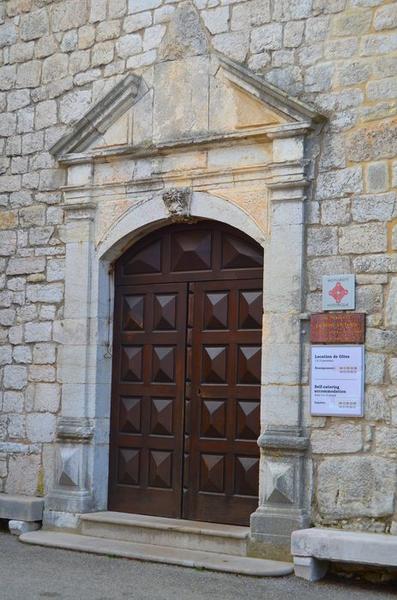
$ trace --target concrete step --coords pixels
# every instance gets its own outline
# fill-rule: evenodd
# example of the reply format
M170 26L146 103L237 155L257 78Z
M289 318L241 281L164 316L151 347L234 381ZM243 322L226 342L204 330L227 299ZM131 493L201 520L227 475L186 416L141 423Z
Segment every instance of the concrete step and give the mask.
M186 549L240 556L246 556L249 531L248 527L226 525L150 516L107 511L81 515L81 531L83 535L130 542L134 542L159 546L165 546L180 549Z
M293 571L293 564L256 558L240 557L224 554L216 554L209 552L136 543L68 533L61 533L50 531L42 530L21 535L19 539L25 543L72 550L110 556L196 568L258 577L290 575Z

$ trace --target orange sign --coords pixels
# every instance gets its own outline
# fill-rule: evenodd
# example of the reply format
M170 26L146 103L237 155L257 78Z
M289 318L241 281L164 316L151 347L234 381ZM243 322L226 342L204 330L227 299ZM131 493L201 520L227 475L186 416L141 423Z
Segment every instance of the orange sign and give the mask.
M365 313L319 313L311 315L310 328L310 341L314 344L363 344L365 340Z

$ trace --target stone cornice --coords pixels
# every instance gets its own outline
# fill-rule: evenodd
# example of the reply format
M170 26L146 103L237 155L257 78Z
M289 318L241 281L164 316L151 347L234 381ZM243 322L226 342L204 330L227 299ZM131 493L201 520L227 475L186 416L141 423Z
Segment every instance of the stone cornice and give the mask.
M58 158L61 156L71 153L78 146L84 145L88 146L92 139L106 132L110 125L114 123L127 109L135 103L140 96L139 92L142 79L134 74L129 74L113 88L96 104L75 124L72 131L64 136L50 148L50 152Z
M288 427L270 427L262 434L260 436L258 440L258 446L263 449L270 450L288 450L302 452L308 448L309 444L309 438L304 433L302 429L298 427Z
M58 163L66 166L94 162L103 162L107 160L126 157L133 158L148 158L167 155L176 152L181 152L225 146L229 145L232 141L236 143L243 143L251 140L257 142L270 142L274 139L294 137L304 135L309 130L309 123L288 123L280 125L272 125L230 132L197 136L189 138L185 137L177 140L171 140L153 145L144 145L140 146L128 145L114 146L108 149L104 148L96 149L85 152L81 152L62 154L58 155Z

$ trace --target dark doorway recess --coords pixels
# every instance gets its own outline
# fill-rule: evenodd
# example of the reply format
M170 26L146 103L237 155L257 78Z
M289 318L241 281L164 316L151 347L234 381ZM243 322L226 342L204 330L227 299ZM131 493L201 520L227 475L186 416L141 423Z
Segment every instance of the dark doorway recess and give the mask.
M261 348L263 256L261 246L233 228L211 221L202 221L195 224L180 224L168 226L147 236L123 254L116 264L113 369L110 449L109 510L233 524L248 525L250 515L257 508L259 455L257 443L260 421Z

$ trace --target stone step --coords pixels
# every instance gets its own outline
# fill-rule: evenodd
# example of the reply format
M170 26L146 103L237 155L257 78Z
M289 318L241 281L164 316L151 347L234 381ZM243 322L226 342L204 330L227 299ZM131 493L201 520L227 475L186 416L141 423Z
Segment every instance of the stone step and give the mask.
M50 531L42 530L21 535L19 539L25 543L117 557L203 569L257 577L290 575L293 571L293 564L256 558L240 557L224 554L217 554L201 551L150 545L150 544L135 543L68 533L61 533Z
M249 528L245 527L184 520L133 514L106 511L81 515L81 531L82 535L132 542L183 549L197 550L239 556L246 556Z

